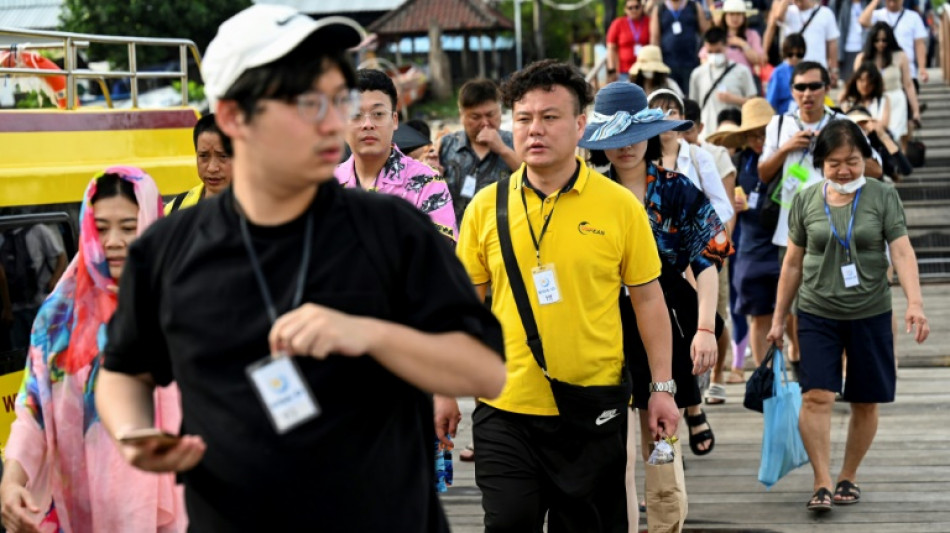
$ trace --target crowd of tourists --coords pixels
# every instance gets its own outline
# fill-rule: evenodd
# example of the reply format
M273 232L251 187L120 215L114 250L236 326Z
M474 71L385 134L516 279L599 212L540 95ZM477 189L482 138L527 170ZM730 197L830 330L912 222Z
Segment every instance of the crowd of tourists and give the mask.
M927 82L920 14L894 0L859 0L830 9L807 0L778 0L769 7L728 0L712 14L693 0L627 3L608 35L612 82L595 91L576 67L551 59L533 62L503 82L468 80L457 97L461 130L436 135L421 121L400 122L393 80L377 70L354 70L345 52L362 40L357 24L342 18L316 20L283 6L256 4L222 23L201 64L211 111L194 126L198 186L163 203L153 178L136 167L110 166L90 180L81 209L79 252L57 277L36 315L0 487L3 526L13 532L293 531L448 531L437 492L446 489L448 451L474 463L487 532L564 531L637 532L642 505L632 471L658 440L676 435L682 417L690 451L699 456L715 451L714 407L774 345L785 350L804 395L799 429L814 471L814 494L801 499L813 513L861 501L857 471L875 436L879 404L895 401L894 337L899 323L921 343L929 336L915 259L894 181L907 173L900 147L920 118L915 82ZM841 472L831 473L830 414L837 395L851 404L851 423ZM476 397L472 443L455 443L463 397ZM902 320L892 312L890 281L895 275L908 299ZM501 126L504 109L512 113L510 132ZM829 98L840 80L845 84L836 103ZM782 56L772 69L770 48Z

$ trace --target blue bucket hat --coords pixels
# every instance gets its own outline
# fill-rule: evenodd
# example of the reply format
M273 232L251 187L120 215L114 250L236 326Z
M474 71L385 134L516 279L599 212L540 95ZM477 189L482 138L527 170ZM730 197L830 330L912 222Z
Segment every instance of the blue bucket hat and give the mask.
M692 127L692 121L684 120L665 120L666 114L661 109L648 109L647 97L642 88L633 83L621 81L608 84L596 94L593 114L578 145L583 148L599 150L618 149L644 141L670 130L685 131Z

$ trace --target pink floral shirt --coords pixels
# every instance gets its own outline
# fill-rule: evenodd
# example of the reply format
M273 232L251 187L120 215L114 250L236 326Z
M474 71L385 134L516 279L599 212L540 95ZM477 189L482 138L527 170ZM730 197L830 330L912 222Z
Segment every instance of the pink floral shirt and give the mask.
M391 153L370 190L403 198L409 202L422 212L429 216L438 231L453 240L457 240L457 229L452 199L446 183L439 173L430 167L403 154L394 144ZM337 167L334 173L337 180L346 188L360 188L360 183L355 171L355 155L351 155L348 159Z

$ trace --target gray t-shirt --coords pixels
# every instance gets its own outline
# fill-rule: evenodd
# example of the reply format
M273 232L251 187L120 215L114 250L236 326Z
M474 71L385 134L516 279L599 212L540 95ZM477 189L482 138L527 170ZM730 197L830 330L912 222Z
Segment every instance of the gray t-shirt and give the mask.
M479 159L472 148L464 130L442 136L440 147L440 161L444 169L443 175L451 194L456 216L456 223L460 224L464 211L476 192L502 178L510 176L513 171L497 153L490 152L483 158ZM511 132L500 130L498 132L504 144L513 149L513 138ZM475 181L475 189L466 189L466 179L470 175Z
M825 183L820 183L798 193L792 202L789 218L789 240L805 250L798 307L802 311L822 317L834 319L860 319L878 315L890 310L892 306L889 284L886 274L888 263L885 245L907 234L905 215L897 191L892 186L870 178L860 192L850 245L851 259L856 268L860 284L846 289L841 267L847 263L846 251L832 233L824 206ZM842 206L828 206L840 239L845 241L852 210L852 202Z

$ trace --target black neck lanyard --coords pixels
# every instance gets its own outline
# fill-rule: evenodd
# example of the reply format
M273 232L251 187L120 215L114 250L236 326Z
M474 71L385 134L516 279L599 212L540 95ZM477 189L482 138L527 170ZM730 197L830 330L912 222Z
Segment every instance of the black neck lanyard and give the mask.
M522 177L521 197L525 212L526 219L534 247L536 251L536 255L538 266L541 266L540 253L540 246L550 222L553 217L553 212L563 190L559 190L551 210L546 217L539 236L536 235L528 213L528 209L524 190L527 180L525 171ZM543 216L543 199L541 205L541 211Z
M247 219L242 210L239 209L240 222L242 236L257 283L266 307L272 325L278 318L275 305L262 270L260 262L253 245L248 227ZM314 221L314 215L312 209L308 209L304 237L304 243L300 266L298 271L295 291L290 309L295 309L300 306L302 301L306 275L309 266L312 249L312 241Z

